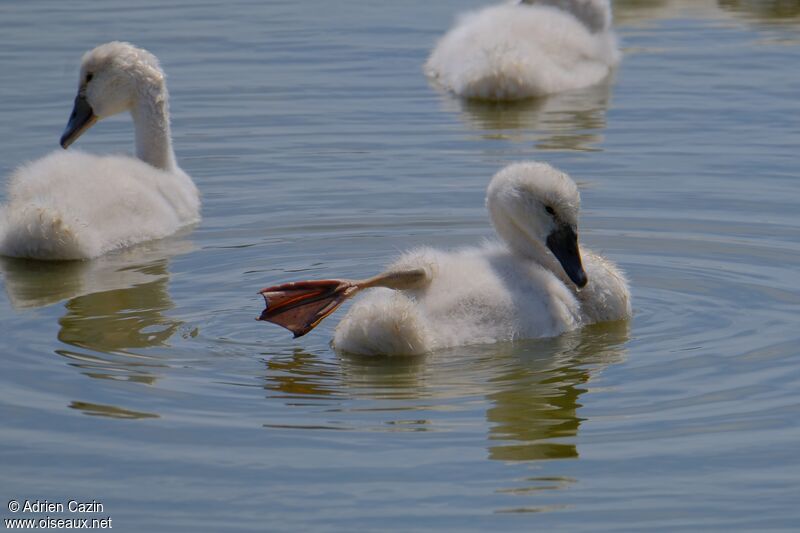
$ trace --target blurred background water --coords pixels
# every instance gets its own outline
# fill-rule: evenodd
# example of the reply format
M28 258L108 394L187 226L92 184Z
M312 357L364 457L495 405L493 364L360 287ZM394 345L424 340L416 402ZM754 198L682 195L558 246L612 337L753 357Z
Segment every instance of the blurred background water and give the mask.
M483 4L477 1L334 2L247 1L0 2L0 175L55 148L72 105L81 53L106 40L129 40L156 53L168 75L176 156L204 194L203 222L191 232L84 263L56 264L0 260L0 498L101 501L115 528L124 531L332 530L794 530L800 520L800 401L799 316L800 3L780 0L614 1L615 17L625 56L613 78L599 86L542 100L509 105L464 103L430 88L420 71L427 52L460 11ZM489 177L504 164L520 159L543 159L574 175L583 191L582 240L617 261L630 275L636 315L629 323L598 325L552 339L462 348L418 358L371 358L336 355L328 345L337 316L298 341L278 327L253 321L263 305L255 291L267 284L312 277L363 277L377 272L401 250L421 244L453 248L492 236L482 200ZM131 151L133 135L128 116L98 123L75 147L94 152Z

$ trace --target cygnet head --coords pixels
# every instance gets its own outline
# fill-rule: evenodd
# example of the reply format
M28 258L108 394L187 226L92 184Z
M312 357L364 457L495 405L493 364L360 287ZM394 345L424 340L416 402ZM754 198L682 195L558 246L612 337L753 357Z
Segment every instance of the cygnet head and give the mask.
M113 41L99 46L88 52L83 56L80 69L78 93L75 99L73 111L60 141L61 147L66 148L76 140L98 120L132 109L140 94L165 92L165 78L156 57L150 53L129 43Z
M486 202L492 223L497 233L509 246L516 255L533 259L554 270L560 266L571 281L579 288L586 286L587 277L582 265L578 244L577 225L580 197L576 184L568 175L545 163L535 162L522 162L509 165L497 173L489 184Z

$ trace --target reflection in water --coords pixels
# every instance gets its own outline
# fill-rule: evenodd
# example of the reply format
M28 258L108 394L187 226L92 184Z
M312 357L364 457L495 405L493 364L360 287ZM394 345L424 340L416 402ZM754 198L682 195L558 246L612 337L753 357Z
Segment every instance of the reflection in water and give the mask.
M275 396L286 399L295 398L307 398L315 396L324 397L332 397L339 394L337 390L330 382L336 378L338 373L335 367L314 355L296 349L289 358L272 358L267 362L268 376L265 388L279 393Z
M170 256L191 250L191 244L175 239L170 239L140 246L91 261L47 262L0 258L0 263L9 300L16 309L34 308L53 304L65 299L65 313L59 320L58 340L72 348L55 350L58 354L66 358L71 366L78 368L88 377L153 385L159 375L153 370L166 365L156 357L135 352L143 349L166 345L183 323L164 314L174 306L168 291ZM151 418L157 415L111 406L74 401L69 406L91 415L121 418Z
M713 11L715 0L614 0L613 4L614 12L614 21L616 26L635 25L661 19L675 18L685 15L688 10L696 10L704 12Z
M579 455L574 440L583 419L578 416L579 398L588 388L587 383L605 367L623 360L629 333L628 321L595 325L554 338L502 344L466 347L421 357L369 357L340 354L337 359L329 360L301 351L268 359L264 386L289 406L323 405L322 418L306 417L299 426L291 417L286 424L264 424L271 427L317 430L324 429L358 429L390 431L448 431L436 413L474 408L476 397L488 404L485 415L489 423L488 458L506 462L521 462L575 458ZM552 476L517 478L514 487L499 487L496 492L518 495L563 488L576 481L568 477ZM497 512L527 512L548 510L543 508L512 508Z
M52 304L80 293L84 290L84 282L91 267L89 262L74 261L64 262L36 261L24 259L9 258L0 256L0 268L3 274L5 288L10 302L15 309L37 308Z
M466 125L481 132L482 137L488 139L510 139L516 141L534 141L540 150L596 150L595 145L602 141L602 131L606 125L605 115L610 101L612 76L597 85L546 97L515 102L499 102L466 100L448 97L443 102L447 111L459 111Z
M431 397L444 397L449 396L445 380L430 381L434 373L438 373L435 368L428 365L426 356L391 357L374 357L344 353L339 360L342 370L344 386L354 394L374 400L392 400L391 408L400 407L393 401L400 400L414 400ZM416 409L415 405L406 405L407 409ZM397 421L386 421L391 425Z
M266 362L268 372L265 383L265 388L278 393L275 397L290 399L317 397L321 399L354 395L371 399L414 399L427 395L420 387L424 357L376 357L349 355L333 361L329 361L298 349L288 356L273 356Z
M754 19L760 22L800 22L800 1L796 0L717 0L720 8Z
M181 322L164 315L173 305L168 290L169 275L167 258L162 257L141 263L128 264L120 268L114 268L106 273L110 277L116 275L117 288L108 289L81 295L68 300L65 304L66 313L59 319L60 329L58 335L60 341L78 349L61 349L56 352L69 360L71 365L81 369L88 376L93 378L129 381L152 385L158 377L154 370L165 365L156 357L136 352L147 348L166 345L168 341L180 328Z
M37 308L53 304L69 298L121 288L132 287L166 275L165 268L152 270L147 268L148 264L161 260L166 261L169 257L190 252L194 246L188 241L177 237L146 243L103 256L90 261L39 261L11 258L0 256L0 271L3 275L5 288L10 302L15 309Z
M578 397L587 390L585 385L597 370L624 359L624 344L628 338L628 322L623 321L595 325L576 332L570 332L555 338L530 341L528 354L517 357L516 365L509 365L504 373L493 380L498 389L486 396L494 405L487 410L487 418L491 424L490 440L496 443L489 446L489 458L507 461L523 461L578 457L578 452L574 443L553 440L576 436L582 419L577 416Z
M637 12L642 10L661 9L669 5L677 4L681 5L686 3L686 1L664 0L614 0L613 5L613 13L616 18L620 16L626 15L632 12Z
M148 413L134 411L111 406L77 401L73 401L68 407L82 411L84 414L92 416L100 416L123 419L132 419L159 418L159 415Z
M120 352L132 349L165 345L168 340L179 328L181 323L162 314L173 307L168 290L167 259L162 259L151 263L134 267L129 271L152 278L152 281L122 288L90 293L71 299L65 303L66 313L59 321L61 327L58 336L59 340L70 345L106 353Z
M700 16L718 18L722 13L730 13L763 23L778 22L800 22L800 2L796 0L614 0L614 15L615 23L621 26L659 20L692 16Z

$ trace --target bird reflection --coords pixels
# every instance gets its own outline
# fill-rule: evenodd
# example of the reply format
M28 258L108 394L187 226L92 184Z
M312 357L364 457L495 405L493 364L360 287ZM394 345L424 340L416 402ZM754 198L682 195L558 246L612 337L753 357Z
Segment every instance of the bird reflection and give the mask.
M446 353L415 357L371 357L340 354L334 360L299 350L283 355L269 356L264 387L291 405L306 405L310 403L349 403L348 409L327 409L315 426L343 423L338 414L332 418L331 413L365 409L397 413L414 410L414 416L399 415L401 419L383 420L384 429L390 431L424 431L436 428L425 416L426 411L447 408L449 401L481 396L489 403L485 416L489 423L488 458L505 461L526 461L578 457L576 445L569 439L576 436L582 420L577 414L580 396L593 376L607 366L624 359L624 345L628 338L628 322L623 321L598 324L554 338L485 346L464 347ZM361 400L369 402L366 407L353 406Z
M78 410L89 416L97 416L121 419L135 419L160 418L157 414L135 411L112 406L78 401L73 401L68 407Z
M602 141L602 131L606 125L605 115L610 101L612 77L596 85L546 97L514 102L495 102L458 99L443 95L443 105L447 110L459 112L464 122L486 139L505 139L535 142L538 150L578 150L585 151L596 150L596 145Z
M663 19L680 17L687 9L709 10L713 8L713 0L614 0L614 21L618 26L637 25Z
M70 365L80 368L85 375L93 378L123 380L151 384L158 378L154 370L165 365L157 357L140 352L144 349L166 345L183 323L164 314L174 306L168 291L169 273L169 258L174 254L191 250L191 244L176 238L137 247L86 262L47 262L0 258L6 291L14 308L20 310L51 305L64 300L65 313L59 320L58 339L69 347L57 350L58 354L68 359Z
M615 23L621 26L634 25L665 19L685 17L690 11L712 17L730 14L761 23L792 22L800 22L800 3L796 0L614 0L614 15Z
M443 431L442 413L471 409L483 398L488 429L486 445L488 459L513 464L579 457L575 440L584 419L579 416L580 398L587 390L589 382L607 367L624 359L629 332L628 321L597 324L553 338L493 345L469 346L419 357L371 357L340 354L334 357L296 350L286 354L273 354L268 357L264 387L271 392L269 397L281 399L289 410L274 416L264 427L269 429L416 432ZM520 475L520 469L512 469L510 478L495 489L497 493L515 496L532 496L543 491L559 490L575 483L576 479L553 472L538 476ZM541 512L556 507L524 506L497 509L498 513Z
M524 355L518 353L515 364L508 366L504 374L494 379L496 390L486 395L493 405L487 411L487 418L491 425L489 455L491 459L507 461L524 461L579 457L576 445L568 439L576 436L582 419L576 414L580 405L578 398L587 390L586 385L595 374L608 365L619 362L624 358L624 344L628 338L628 323L624 321L593 325L577 332L572 332L554 338L531 341ZM514 357L513 353L503 357Z
M338 395L338 390L335 384L338 374L336 368L329 363L314 355L300 350L295 350L287 357L278 356L270 358L267 363L268 377L265 386L268 390L275 392L277 397L287 399L291 398L330 397Z
M125 287L90 293L70 299L65 304L66 314L59 319L60 329L58 336L59 340L69 345L107 353L127 352L133 349L165 345L182 323L162 314L173 307L168 290L167 259L162 259L128 269L125 273L135 272L135 277L149 278L153 280Z
M800 1L796 0L718 0L718 4L721 9L764 23L777 22L800 22Z

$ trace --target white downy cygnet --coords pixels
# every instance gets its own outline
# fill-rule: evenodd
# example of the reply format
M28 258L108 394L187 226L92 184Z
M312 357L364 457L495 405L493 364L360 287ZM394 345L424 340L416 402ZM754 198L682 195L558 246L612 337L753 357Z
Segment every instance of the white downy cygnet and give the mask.
M120 155L95 155L77 151L58 151L18 168L10 178L6 205L0 208L0 255L47 260L69 260L94 258L113 250L149 240L162 238L200 220L200 201L198 191L190 177L177 166L171 143L167 91L164 74L155 55L127 43L109 42L87 52L81 62L78 92L70 119L61 139L61 147L66 148L99 119L129 110L133 119L136 139L136 157Z
M259 318L288 328L297 336L304 335L332 313L343 301L364 289L376 287L355 303L336 328L333 345L339 351L363 354L419 354L454 346L552 336L592 323L628 318L631 313L630 294L625 275L610 261L578 245L577 228L580 195L572 178L545 163L526 162L509 165L494 176L488 188L486 204L500 242L450 251L425 247L409 251L383 273L367 280L355 281L337 279L294 282L262 289L267 306Z
M439 40L424 67L425 73L440 86L462 97L495 100L514 100L546 95L593 85L608 76L621 57L616 37L611 27L611 8L609 0L524 0L519 2L492 6L460 15L453 27Z

